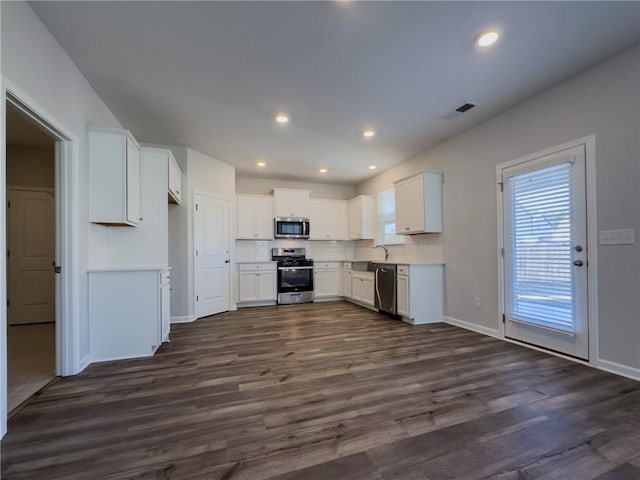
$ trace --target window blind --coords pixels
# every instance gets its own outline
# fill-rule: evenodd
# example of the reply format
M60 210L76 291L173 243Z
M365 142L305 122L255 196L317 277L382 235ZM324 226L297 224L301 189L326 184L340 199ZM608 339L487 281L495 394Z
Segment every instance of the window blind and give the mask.
M535 324L571 333L575 331L573 290L571 222L571 162L567 162L512 176L507 179L508 213L510 217L507 239L510 259L510 279L512 291L511 314L513 319Z
M394 187L380 192L378 195L378 217L379 223L391 222L395 221L395 194Z
M395 215L395 188L391 188L386 190L379 192L377 196L378 210L378 242L385 245L400 244L405 243L405 237L396 234Z

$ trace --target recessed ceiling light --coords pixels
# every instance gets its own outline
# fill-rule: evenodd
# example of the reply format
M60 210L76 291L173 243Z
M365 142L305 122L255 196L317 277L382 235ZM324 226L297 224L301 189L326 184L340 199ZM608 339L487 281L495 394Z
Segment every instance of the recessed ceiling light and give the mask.
M280 124L285 124L289 123L289 115L285 113L279 112L281 113L277 113L274 117L275 121Z
M266 166L266 162L264 161L257 161L256 165L259 167L264 167Z
M371 129L365 129L362 133L363 136L367 138L371 138L371 137L375 136L375 130Z
M327 171L327 168L320 168L319 171L321 173L327 173L328 169Z
M484 32L480 33L476 38L476 44L480 47L485 47L489 46L493 44L498 40L500 36L498 32L494 30Z
M367 169L374 170L378 167L377 166L372 164L367 167L369 168Z

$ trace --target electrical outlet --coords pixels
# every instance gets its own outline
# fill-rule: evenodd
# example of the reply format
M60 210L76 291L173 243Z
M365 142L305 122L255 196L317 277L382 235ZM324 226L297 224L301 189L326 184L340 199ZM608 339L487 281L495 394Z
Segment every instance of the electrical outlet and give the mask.
M480 297L476 297L478 296L474 297L474 306L478 308L481 306L480 300L481 301Z
M612 245L635 244L634 229L621 229L619 230L601 230L599 233L599 241L600 245Z

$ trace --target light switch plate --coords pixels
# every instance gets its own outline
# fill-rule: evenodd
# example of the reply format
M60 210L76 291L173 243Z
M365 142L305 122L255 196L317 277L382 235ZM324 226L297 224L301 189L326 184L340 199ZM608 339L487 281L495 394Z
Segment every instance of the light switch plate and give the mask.
M634 229L621 229L619 230L601 230L599 233L599 245L612 245L635 244Z

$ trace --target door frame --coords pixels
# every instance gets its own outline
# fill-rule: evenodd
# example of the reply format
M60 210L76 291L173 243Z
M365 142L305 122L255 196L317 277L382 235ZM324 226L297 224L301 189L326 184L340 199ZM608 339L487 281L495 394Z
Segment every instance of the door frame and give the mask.
M234 262L233 256L232 237L231 229L232 225L232 201L227 197L212 194L209 192L194 189L192 200L193 200L191 212L193 216L192 229L191 255L192 273L191 277L193 284L192 296L191 300L193 303L193 317L198 320L197 305L196 297L197 295L197 283L196 254L195 256L197 239L196 230L196 208L198 196L204 196L218 200L223 201L227 204L228 217L227 222L227 228L229 251L229 259L227 279L228 284L227 301L228 311L232 310L233 303L232 300L233 296L232 279L232 266Z
M542 351L580 363L597 366L599 357L598 324L598 263L597 258L598 248L596 188L596 175L595 136L594 134L559 145L507 162L496 165L497 232L498 297L499 326L497 335L503 340L537 350ZM584 145L585 151L586 185L587 257L588 272L587 291L588 328L589 338L589 360L585 361L557 352L505 337L505 308L504 241L504 227L502 180L502 174L504 169L564 150Z
M0 153L0 170L5 177L0 184L0 196L6 204L7 195L6 174L6 126L5 107L8 102L29 117L55 138L56 244L56 263L63 267L61 273L56 276L56 374L60 376L72 375L82 370L89 362L88 357L82 360L80 352L80 262L74 252L79 252L80 244L79 187L80 183L79 165L80 155L78 138L62 123L17 86L2 75L0 94L2 121ZM7 313L6 308L0 309L0 347L3 351L0 361L0 437L6 433L7 407L7 369L6 346ZM6 305L6 281L7 267L6 256L0 254L0 304ZM6 251L6 208L1 208L0 213L0 251Z

